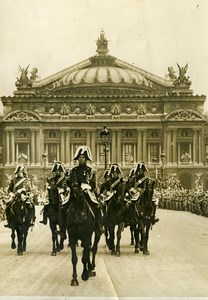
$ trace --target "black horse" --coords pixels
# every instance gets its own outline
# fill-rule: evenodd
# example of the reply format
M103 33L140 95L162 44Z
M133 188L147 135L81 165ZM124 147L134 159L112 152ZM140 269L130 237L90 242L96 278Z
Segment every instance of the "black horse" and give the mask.
M29 228L34 225L32 225L35 219L35 209L33 205L33 204L26 203L26 199L23 199L21 194L16 194L14 200L14 201L11 205L11 215L10 213L11 221L11 231L12 229L11 237L12 239L11 248L14 249L17 247L17 254L22 256L24 251L25 253L27 246L27 239ZM15 240L17 234L17 246Z
M149 231L152 226L153 222L154 209L152 201L154 191L155 179L147 178L144 184L144 190L139 197L135 200L131 200L129 205L128 212L128 222L130 226L131 236L131 244L135 244L135 253L138 253L143 250L143 254L148 255L150 254L148 249Z
M115 186L111 196L104 200L103 212L104 216L104 221L105 231L106 243L112 255L120 256L121 255L120 250L120 245L122 230L124 229L125 217L125 200L124 202L126 187L124 183L125 182L119 181L121 182L118 182L116 186ZM117 241L115 246L115 231L117 225L117 233L116 231Z
M52 236L52 250L51 254L52 256L56 256L58 251L59 252L64 249L64 241L67 237L66 236L66 212L68 208L68 203L67 201L64 205L62 203L58 187L55 184L51 183L49 189L48 187L48 192L49 202L47 210L47 216L49 220L49 225L51 230Z
M100 238L101 234L96 225L96 210L98 209L88 198L84 191L80 187L76 187L71 190L70 202L69 207L67 213L67 227L69 238L69 244L71 248L71 252L72 256L71 258L73 269L71 284L73 286L78 286L79 284L77 277L77 266L78 258L76 250L77 244L79 239L81 242L81 247L83 247L82 259L83 267L83 271L81 276L82 280L87 281L89 277L96 276L95 267L95 261L98 245ZM93 245L90 244L94 233L94 240Z

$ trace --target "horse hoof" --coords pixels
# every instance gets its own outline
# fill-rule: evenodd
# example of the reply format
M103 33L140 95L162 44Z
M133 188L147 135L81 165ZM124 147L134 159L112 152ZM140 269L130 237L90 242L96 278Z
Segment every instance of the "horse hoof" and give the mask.
M26 252L26 247L24 247L23 250L23 252Z
M22 256L23 254L23 252L19 251L17 252L18 256Z
M64 245L62 244L60 244L58 248L59 252L60 251L64 249Z
M143 254L146 255L150 255L150 252L147 250L143 250Z
M139 248L135 248L135 253L139 253L139 251L140 253Z
M71 282L71 286L79 286L79 283L77 279L72 279Z
M95 277L96 275L96 271L92 270L91 272L90 270L89 276L91 277Z
M134 245L134 243L135 242L131 241L130 245Z
M121 255L120 251L116 251L115 254L115 256L120 257Z
M16 244L14 243L12 243L11 246L12 249L16 249Z
M56 256L58 254L56 252L52 252L51 255L52 256Z
M83 272L81 277L83 281L87 281L89 278L89 272L87 271L85 272Z

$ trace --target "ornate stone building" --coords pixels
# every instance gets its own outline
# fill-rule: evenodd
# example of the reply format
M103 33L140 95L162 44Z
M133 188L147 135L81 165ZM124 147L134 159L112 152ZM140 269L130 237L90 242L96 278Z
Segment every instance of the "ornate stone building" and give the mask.
M173 176L181 180L184 187L194 188L197 174L206 174L208 155L207 117L203 114L205 95L193 95L190 78L186 76L188 65L182 67L178 66L177 75L173 68L169 66L167 79L159 77L110 55L108 49L108 42L102 31L97 41L97 54L85 60L39 81L36 67L30 72L32 76L28 75L28 68L20 68L21 75L16 82L17 89L12 97L1 97L4 109L4 115L0 121L1 131L1 150L0 154L1 172L1 182L5 185L6 175L12 174L18 161L22 159L28 166L28 171L41 181L50 169L54 160L60 160L68 168L74 167L73 156L77 146L85 144L91 148L94 160L92 165L96 170L98 182L103 174L105 157L103 145L100 138L100 132L105 124L110 131L111 137L106 163L117 162L121 165L125 177L138 160L147 161L150 171L150 175L166 178Z

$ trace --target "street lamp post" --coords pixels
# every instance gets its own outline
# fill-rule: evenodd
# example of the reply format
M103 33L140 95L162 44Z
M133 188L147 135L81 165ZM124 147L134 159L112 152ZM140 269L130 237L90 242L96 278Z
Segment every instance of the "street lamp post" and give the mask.
M102 143L104 147L104 155L105 171L107 168L107 154L109 151L108 144L109 146L110 136L111 134L109 130L108 130L106 125L105 124L103 130L100 131L100 136Z
M152 161L154 165L155 173L155 179L157 179L157 167L156 162L157 164L157 159L158 158L154 157L153 156Z
M161 154L161 156L160 154L162 165L161 169L162 173L161 171L162 175L161 173L162 180L164 180L164 174L165 162L165 158L166 156L163 150Z
M44 191L46 187L46 168L47 158L48 156L46 152L45 151L42 155L43 161L43 165L44 163L43 168L43 173L44 187Z

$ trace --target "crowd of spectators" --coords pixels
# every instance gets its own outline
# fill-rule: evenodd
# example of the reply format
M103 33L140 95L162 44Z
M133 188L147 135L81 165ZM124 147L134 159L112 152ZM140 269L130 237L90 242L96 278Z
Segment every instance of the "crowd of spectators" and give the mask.
M157 197L159 198L159 202L158 207L162 209L178 210L183 211L187 211L199 215L203 216L208 217L208 191L204 191L201 187L194 189L185 189L181 186L180 181L171 178L166 182L160 183L156 189Z

